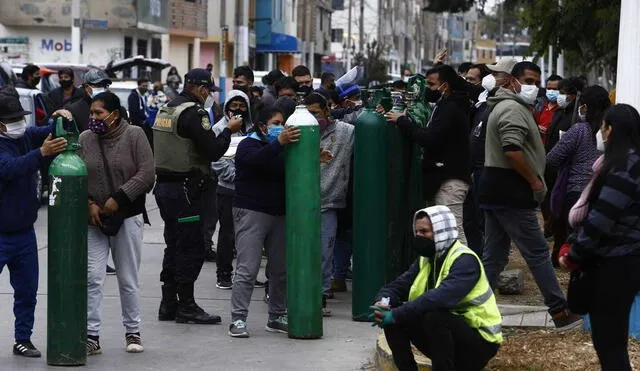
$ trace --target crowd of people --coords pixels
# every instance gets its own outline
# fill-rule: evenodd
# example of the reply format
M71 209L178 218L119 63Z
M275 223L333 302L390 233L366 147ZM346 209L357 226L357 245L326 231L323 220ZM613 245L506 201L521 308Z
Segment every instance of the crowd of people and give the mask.
M640 116L633 106L612 103L606 90L581 79L550 75L541 89L541 69L534 63L504 59L494 64L464 64L457 71L440 57L425 75L428 88L423 98L431 113L427 118L375 108L422 150L423 197L428 207L415 213L413 247L418 258L405 273L382 289L372 305L372 319L382 327L400 370L417 370L410 348L411 342L433 360L435 369L480 369L495 355L502 340L501 319L493 293L514 244L526 261L557 329L567 331L582 325L581 314L590 313L594 345L604 370L630 370L627 348L627 319L640 282L635 265L640 264L640 166ZM352 170L355 125L364 105L358 84L337 84L334 74L323 73L320 88L314 89L311 71L303 65L295 67L289 77L276 68L262 79L265 88L254 86L254 72L243 65L233 70L233 85L224 102L217 103L211 68L191 70L182 77L172 68L164 85L142 77L128 98L128 112L110 89L111 79L102 69L88 70L80 87L73 86L73 70L58 70L60 87L48 94L56 109L51 116L76 121L80 130L81 155L89 172L88 218L89 238L87 354L101 354L99 337L102 292L111 248L120 291L127 352L142 352L139 275L146 194L153 191L164 225L165 249L160 278L163 284L158 320L214 325L223 319L208 313L195 302L194 285L206 259L217 261L217 289L232 290L229 337L248 338L249 304L255 287L264 287L268 311L267 332L288 333L286 296L285 147L299 141L301 131L284 123L301 104L317 119L320 129L322 278L323 316L332 315L326 301L348 288L345 281L350 277ZM0 266L29 279L14 281L16 325L14 354L40 356L30 339L37 286L37 264L33 224L38 206L34 192L35 172L67 144L62 138L52 138L52 124L27 129L17 95L9 89L0 93L0 176L3 206L0 215ZM566 296L559 284L554 266L570 270L575 288ZM21 85L37 86L38 71L24 68ZM257 281L262 256L267 256L266 282ZM392 83L392 90L406 90L403 80ZM219 226L215 253L212 237ZM539 209L544 217L544 226L539 224Z

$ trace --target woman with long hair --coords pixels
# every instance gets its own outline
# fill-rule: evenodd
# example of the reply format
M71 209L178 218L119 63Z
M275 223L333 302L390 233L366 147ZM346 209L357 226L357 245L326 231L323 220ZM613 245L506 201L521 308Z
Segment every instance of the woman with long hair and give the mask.
M594 180L589 196L589 212L578 229L571 248L560 252L560 264L570 269L579 268L595 276L587 310L590 316L593 342L603 370L625 371L631 369L627 348L629 317L634 299L640 290L640 213L640 116L635 108L626 104L613 105L605 114L603 122L597 135L597 148L605 153L602 169Z

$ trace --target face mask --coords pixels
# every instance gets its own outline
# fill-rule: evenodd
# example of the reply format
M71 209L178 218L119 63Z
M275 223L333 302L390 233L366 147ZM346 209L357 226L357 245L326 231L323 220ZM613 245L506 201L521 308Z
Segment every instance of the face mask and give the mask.
M299 96L305 97L312 93L313 91L313 87L309 86L300 86L297 92Z
M549 88L546 92L546 96L549 101L556 102L558 98L559 94L559 92L558 90L550 89L549 91Z
M246 113L245 111L241 110L228 110L228 114L230 118L234 118L232 117L239 115L243 117Z
M204 108L207 109L212 107L214 102L214 99L212 95L210 93L206 100L204 104Z
M427 89L425 93L425 97L427 101L427 102L434 103L438 101L441 98L442 94L439 90L435 90Z
M568 98L566 94L559 94L557 98L557 103L560 108L566 108L569 104Z
M66 89L72 86L73 82L72 80L60 80L60 84L63 89Z
M427 257L431 257L435 256L436 249L435 246L435 241L421 236L414 236L412 243L413 244L413 248L420 256Z
M268 127L266 137L269 142L274 141L272 140L277 140L278 137L282 132L284 128L283 126L277 126L273 125Z
M496 81L495 77L491 73L483 78L481 84L484 89L488 91L489 91L493 90L496 86Z
M92 92L91 97L94 98L99 94L107 91L107 89L103 87L92 87Z
M248 95L249 93L248 87L244 86L234 85L232 86L232 90L238 90L243 92Z
M106 125L105 119L112 115L110 114L104 119L89 118L88 128L94 133L100 135L102 135L108 132L109 126L110 125Z
M40 77L36 77L38 78L33 78L32 81L32 86L34 86L34 87L38 85L41 79Z
M6 123L4 124L6 128L6 132L1 134L12 139L19 139L24 136L26 129L26 120L22 120L17 122L11 123Z
M148 88L139 88L140 93L143 95L147 93L148 92Z
M518 94L522 100L526 103L530 105L532 105L535 103L538 93L539 88L535 85L526 85L520 84L521 86L521 90Z
M404 76L403 79L403 81L407 83L409 82L410 76Z
M603 138L603 136L601 130L599 130L596 134L596 138L597 150L601 152L604 152L605 150L605 145L606 141Z

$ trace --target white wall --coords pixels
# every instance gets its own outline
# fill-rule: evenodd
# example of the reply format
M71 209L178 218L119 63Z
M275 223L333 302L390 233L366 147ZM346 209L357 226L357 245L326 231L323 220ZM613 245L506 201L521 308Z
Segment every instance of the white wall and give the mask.
M188 64L189 54L189 44L193 43L194 39L190 37L176 36L171 35L170 38L170 43L169 62L177 68L179 74L182 76L188 72L189 68ZM194 61L194 63L199 64L199 59Z

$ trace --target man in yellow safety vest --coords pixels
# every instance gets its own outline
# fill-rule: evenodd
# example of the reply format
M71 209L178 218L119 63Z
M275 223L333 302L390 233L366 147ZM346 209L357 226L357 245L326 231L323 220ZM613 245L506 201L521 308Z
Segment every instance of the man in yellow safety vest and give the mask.
M434 206L417 211L414 217L414 234L413 247L420 256L407 271L379 291L371 317L384 331L396 365L401 371L418 369L411 350L411 343L432 360L433 370L481 370L497 352L503 340L501 330L501 316L493 293L485 275L480 258L470 249L459 242L456 222L453 213L445 206Z

